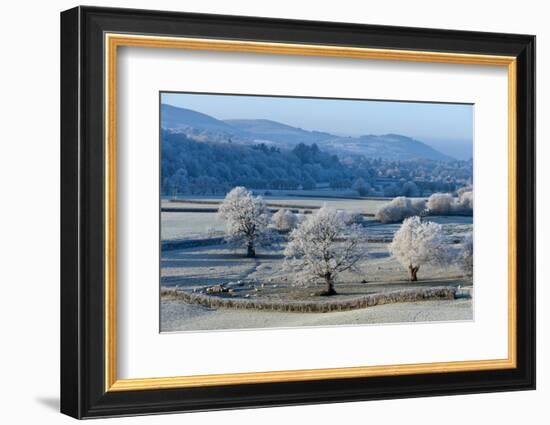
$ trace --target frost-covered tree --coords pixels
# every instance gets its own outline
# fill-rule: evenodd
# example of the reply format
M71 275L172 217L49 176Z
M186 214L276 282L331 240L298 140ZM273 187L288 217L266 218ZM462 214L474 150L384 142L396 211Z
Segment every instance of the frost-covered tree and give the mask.
M197 194L205 195L206 194L214 194L218 191L223 188L220 184L216 178L208 176L201 176L194 179L192 184L190 186L192 193Z
M356 179L352 185L352 189L356 191L357 191L360 196L367 196L371 193L372 189L371 185L367 182L361 177L360 177Z
M383 223L392 223L401 221L404 219L412 216L421 214L426 209L426 202L422 199L411 199L404 197L397 197L380 208L375 215L375 218Z
M462 243L458 258L459 260L459 265L465 276L472 279L473 273L473 238L470 232L464 239Z
M353 212L349 213L345 212L341 212L344 213L344 219L346 220L346 224L361 224L364 222L364 218L362 214L358 212Z
M464 193L467 192L473 192L473 188L472 185L469 185L462 187L457 190L456 192L459 197Z
M411 181L407 181L409 182L404 183L401 190L402 194L407 197L415 197L419 196L420 192L417 185L413 182Z
M293 230L297 225L298 221L298 217L293 213L285 209L281 208L272 216L272 220L274 227L278 230L285 232Z
M235 187L227 194L218 211L218 216L226 221L226 240L230 243L240 246L246 246L247 250L247 257L255 257L256 253L256 247L261 246L269 246L273 244L273 235L268 227L270 220L270 214L265 202L261 196L254 197L250 191L243 187Z
M420 267L425 264L430 264L434 265L447 263L448 259L448 252L444 234L441 225L427 221L422 221L418 216L405 219L399 230L395 234L392 242L389 247L390 252L404 267L408 269L410 281L417 281L417 273Z
M401 188L394 183L392 183L386 186L385 186L383 190L384 196L389 197L399 196L401 193Z
M298 281L303 283L321 281L327 285L323 295L335 295L334 283L339 273L346 271L360 272L358 263L367 256L366 234L363 228L356 224L350 224L346 213L329 208L325 206L310 216L289 235L289 242L285 251L285 263L287 267L297 272Z
M469 190L460 190L458 193L458 198L454 198L450 193L433 193L428 200L427 205L430 214L435 215L473 214L473 191Z
M427 204L428 209L432 214L447 215L452 213L454 209L454 199L451 194L445 193L433 193L429 198Z
M181 167L169 178L168 183L169 190L172 195L175 196L186 191L188 187L189 183L187 171Z
M465 191L459 192L459 197L457 203L457 207L463 212L472 212L473 210L473 191L469 190L470 191Z

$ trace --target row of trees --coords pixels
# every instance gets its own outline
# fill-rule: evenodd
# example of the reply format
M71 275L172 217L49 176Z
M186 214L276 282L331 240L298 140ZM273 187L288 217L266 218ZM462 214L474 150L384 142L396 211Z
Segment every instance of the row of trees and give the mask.
M448 193L438 193L431 195L427 202L427 208L435 214L441 215L464 214L471 214L473 210L473 192L471 187L467 188L464 188L458 191L458 197L454 197Z
M317 182L327 182L336 185L343 181L349 181L348 186L352 184L353 176L350 169L342 164L336 156L323 152L315 145L308 146L303 144L298 145L292 150L281 150L263 145L245 145L192 140L182 133L163 130L161 136L161 192L166 195L182 194L186 193L199 194L226 193L234 186L244 186L254 189L282 189L286 190L305 189L314 189Z
M395 180L396 185L394 189L399 191L403 183L409 181L414 182L421 192L453 191L457 188L470 184L473 177L473 164L471 160L465 161L461 160L451 161L438 161L423 159L408 161L391 160L358 156L345 158L350 167L354 169L354 175L363 177L368 180L383 178ZM406 195L403 193L396 193L388 196Z
M387 196L417 196L425 192L452 191L471 180L471 162L459 161L453 162L421 160L410 161L370 160L360 156L341 159L337 156L323 151L316 145L299 144L292 149L281 149L263 144L249 145L211 140L207 137L201 141L189 137L184 132L161 130L161 190L164 195L193 194L204 195L226 193L234 186L245 186L253 189L312 190L320 183L326 183L335 190L355 190L360 196L368 196L375 193Z
M414 216L437 215L473 215L473 192L471 186L458 191L458 196L454 197L448 193L436 193L431 195L427 200L421 199L413 199L405 197L397 197L380 208L375 215L375 218L383 223L389 223L400 222L406 218Z
M345 212L323 207L300 222L294 213L281 209L271 218L264 200L242 187L235 187L226 197L219 209L219 216L226 221L226 239L230 243L246 247L248 257L254 257L258 246L270 247L277 243L278 237L270 223L274 224L277 229L284 231L290 231L285 252L285 266L295 273L297 284L322 280L326 286L325 295L336 295L334 284L339 274L345 271L361 273L361 261L367 257L367 237L364 227L357 223L354 217ZM451 249L440 225L415 216L405 219L389 247L389 251L408 271L410 281L416 281L418 272L421 266L427 264L439 265L457 262L467 275L471 276L473 251L471 237L466 238L458 253Z

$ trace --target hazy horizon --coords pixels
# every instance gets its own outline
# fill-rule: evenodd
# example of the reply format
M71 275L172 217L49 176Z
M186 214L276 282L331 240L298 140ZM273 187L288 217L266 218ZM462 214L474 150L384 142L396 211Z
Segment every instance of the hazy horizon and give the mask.
M392 101L306 98L242 95L232 95L177 93L161 93L161 103L193 110L213 117L220 120L239 119L266 119L311 131L320 131L342 136L357 136L371 134L400 134L420 140L440 151L459 159L468 159L472 157L473 121L473 104L459 104Z

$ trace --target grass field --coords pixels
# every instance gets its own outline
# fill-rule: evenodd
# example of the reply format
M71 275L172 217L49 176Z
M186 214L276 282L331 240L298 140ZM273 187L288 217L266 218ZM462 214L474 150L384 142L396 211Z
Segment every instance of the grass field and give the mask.
M257 258L247 258L243 250L220 243L162 251L161 259L161 287L205 295L207 287L218 285L230 285L232 299L254 300L279 303L310 302L333 302L335 298L344 302L368 295L435 287L466 288L471 293L471 282L464 279L458 267L452 264L444 267L424 266L418 272L419 282L411 283L407 281L407 271L388 253L388 244L400 224L383 224L370 217L363 217L363 223L370 241L367 245L368 257L360 263L361 274L343 272L336 283L337 297L319 297L323 286L311 285L307 286L297 285L293 274L284 268L284 242L275 250L258 250ZM471 320L473 316L470 299L426 301L419 303L404 303L400 306L388 305L367 308L368 312L291 313L256 311L236 312L226 308L215 309L165 297L161 303L161 330L166 331L181 331L298 326L341 324L378 323L442 320ZM201 197L182 202L162 201L161 239L165 241L180 240L210 240L224 235L224 222L218 218L215 212L200 211L206 207L216 210L222 198ZM311 212L324 205L363 214L374 214L387 200L372 200L275 197L266 198L269 207L273 209L284 207L300 209L300 213ZM459 241L464 234L471 231L473 226L472 217L444 216L426 218L441 224L451 243ZM169 208L185 208L187 212L172 212Z
M350 301L366 295L394 292L407 289L419 289L436 287L471 288L471 283L464 279L457 267L423 267L419 272L419 282L408 283L406 270L389 254L385 243L370 243L369 256L361 265L363 270L362 274L343 273L336 285L338 295L331 297L319 297L323 285L296 286L292 272L284 270L282 250L260 252L257 258L246 258L241 251L233 251L222 245L171 251L163 254L161 285L165 288L176 288L181 291L204 293L205 288L222 284L235 288L230 295L234 299L292 303L313 301L318 302ZM369 312L343 312L315 313L298 313L251 311L234 312L230 309L215 309L168 298L162 298L161 327L164 331L181 331L253 328L279 326L305 326L316 324L374 323L378 320L382 323L439 320L472 320L471 300L448 300L420 302L424 307L405 302L401 307L389 305L366 308ZM228 321L221 320L227 313Z
M163 200L161 204L162 209L161 216L161 240L186 239L215 236L223 233L224 223L216 217L216 212L205 212L199 211L206 208L215 210L224 197L195 197L189 198L189 202L173 202L169 200ZM291 208L296 208L310 212L326 204L336 209L342 209L352 212L374 214L380 206L387 202L382 200L354 200L318 198L277 197L266 197L268 207L276 209L284 207ZM167 211L171 209L185 209L189 212L177 212Z
M161 300L161 332L179 332L204 330L275 328L289 328L323 326L349 326L375 324L406 323L418 323L452 321L465 321L472 320L472 299L459 299L461 300L430 301L383 305L357 310L328 313L287 313L264 311L217 309L183 303L176 300Z
M336 209L343 209L352 212L367 213L374 214L380 207L388 202L388 200L378 199L344 199L317 197L292 197L270 196L264 198L268 206L274 205L278 207L285 206L289 208L296 207L303 209L308 207L317 208L326 205ZM162 200L162 208L178 207L199 208L205 205L218 205L223 199L223 197L189 197L182 201L168 200Z
M221 201L222 197L198 197L189 199L190 202L174 202L163 199L161 217L161 240L202 238L223 235L224 222L217 218L215 212L200 212L206 207L215 210ZM315 198L266 197L266 200L269 207L276 210L282 206L289 208L297 208L303 212L311 212L324 205L350 212L365 214L375 214L378 209L389 201L376 199L358 200ZM448 217L430 217L429 219L443 225L449 234L462 234L472 229L472 217L450 216ZM401 224L383 224L376 221L371 217L365 217L365 224L368 228L369 235L384 237L391 237ZM185 208L189 212L179 212L167 211L174 208Z

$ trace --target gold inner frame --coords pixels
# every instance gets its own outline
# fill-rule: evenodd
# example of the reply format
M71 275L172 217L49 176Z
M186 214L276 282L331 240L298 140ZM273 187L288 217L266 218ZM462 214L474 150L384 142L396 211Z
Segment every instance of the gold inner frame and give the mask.
M153 36L105 33L105 53L105 236L105 391L122 391L227 385L382 376L491 370L515 368L517 363L516 352L516 288L517 282L516 269L517 239L516 216L516 157L517 153L516 138L516 58L512 56L503 56L383 49L244 41ZM117 263L116 222L116 182L117 48L121 46L239 52L270 54L333 57L418 62L503 66L507 68L508 76L508 358L501 359L353 367L257 372L130 379L117 379L116 268Z

